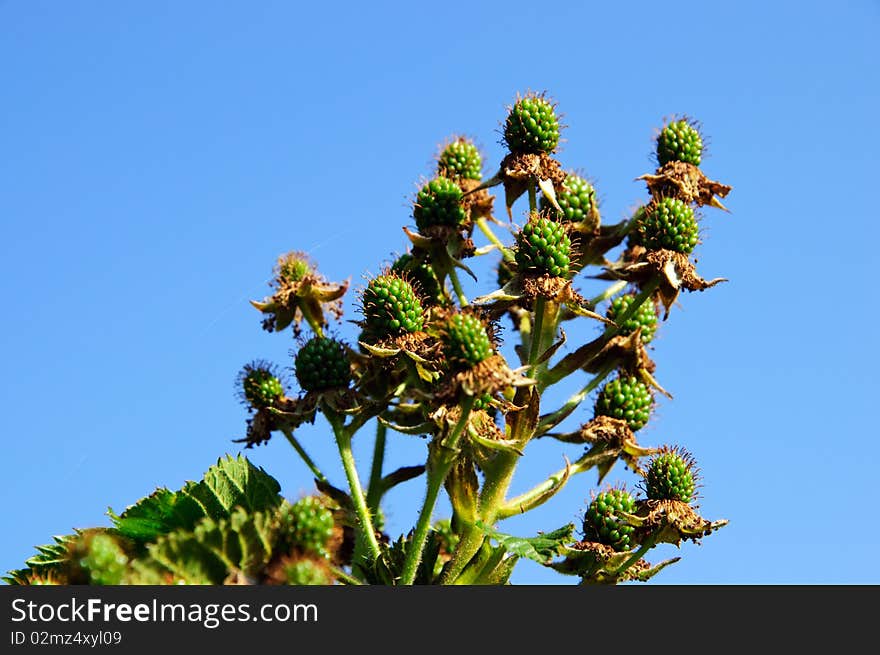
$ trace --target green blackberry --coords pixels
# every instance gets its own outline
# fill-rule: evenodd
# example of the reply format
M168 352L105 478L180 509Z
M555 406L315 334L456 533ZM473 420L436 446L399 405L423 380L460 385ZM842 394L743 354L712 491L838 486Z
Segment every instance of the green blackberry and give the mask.
M703 147L701 134L695 125L684 119L670 121L661 131L657 138L657 156L658 162L662 166L671 161L680 161L692 164L696 166L700 166Z
M282 528L289 545L303 552L313 553L323 557L329 557L328 545L334 533L335 526L332 512L316 496L307 496L281 510Z
M528 95L517 100L509 112L504 125L504 140L511 153L553 153L557 147L559 142L560 125L553 105L542 95Z
M474 397L473 405L472 406L472 410L491 410L495 407L492 405L493 397L490 393L485 393L481 395Z
M445 353L450 363L456 368L468 368L480 363L491 356L494 352L494 348L485 325L482 320L473 314L465 313L452 314L446 323L443 338Z
M657 328L658 318L656 307L651 299L647 299L632 316L621 325L620 334L625 335L631 334L641 327L641 342L647 344L652 340ZM627 312L635 298L635 294L626 294L613 299L606 313L606 317L610 320L616 322L618 318Z
M557 200L563 211L561 215L543 194L540 201L540 209L558 220L581 223L592 221L591 214L595 209L596 197L594 188L586 179L570 173L565 179L563 191L557 193Z
M331 574L325 563L307 558L300 558L283 563L283 582L289 585L329 585L333 583L333 579Z
M661 453L653 457L648 466L644 484L647 497L652 500L676 500L689 504L695 497L697 473L695 469L695 462L691 455L682 449L674 448L664 448Z
M457 227L463 224L467 219L467 215L461 204L463 193L461 188L453 181L444 177L437 177L422 188L418 193L413 213L417 228L423 232L434 227Z
M653 402L653 398L649 388L642 382L633 376L621 376L605 384L595 403L595 416L602 415L625 420L633 431L641 429L649 420Z
M393 272L371 279L363 294L363 311L365 318L365 330L377 338L383 338L422 330L424 326L424 313L420 300L410 283Z
M259 359L244 366L238 377L238 384L239 392L243 402L254 409L260 409L272 406L275 401L283 397L285 392L283 383L272 365Z
M331 338L316 336L305 343L296 355L295 360L295 374L302 389L307 392L315 392L338 388L348 387L351 377L350 364L345 346L340 342Z
M454 180L468 179L473 180L482 180L482 160L479 151L475 145L466 139L460 138L445 146L438 159L438 173Z
M312 272L312 265L306 255L300 252L291 252L279 258L277 269L277 273L279 278L290 283L294 283L302 281L308 274Z
M78 564L89 575L89 583L95 585L120 585L127 570L128 558L115 539L108 534L97 534L89 540L86 554L79 559Z
M691 253L698 242L698 235L699 227L692 208L680 200L669 197L665 197L647 207L644 212L639 218L636 227L638 233L638 243L650 250L666 249L685 254Z
M634 527L627 524L620 515L621 512L632 513L636 510L635 500L630 493L623 489L611 489L597 494L590 504L584 517L583 530L585 539L610 546L616 551L628 551L634 544Z
M558 277L566 277L569 272L571 249L571 241L564 225L545 217L533 217L516 236L517 246L515 256L518 267L521 271L532 270L542 273L546 273Z
M391 271L414 282L417 286L422 295L422 300L431 305L446 305L446 298L436 274L430 264L420 252L417 257L415 248L412 253L406 253L400 256L391 266Z

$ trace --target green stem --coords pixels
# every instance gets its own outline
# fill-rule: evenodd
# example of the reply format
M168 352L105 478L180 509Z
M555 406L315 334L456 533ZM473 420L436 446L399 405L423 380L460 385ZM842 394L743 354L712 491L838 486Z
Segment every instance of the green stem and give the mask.
M307 453L292 433L288 428L282 428L282 432L290 443L313 474L319 481L326 482L327 479Z
M325 405L324 412L333 429L340 455L348 482L355 512L360 524L359 531L369 550L371 561L378 559L381 553L357 471L353 453L351 448L352 434L343 426L343 418Z
M330 565L330 570L334 577L344 584L351 586L359 586L364 584L363 582L335 566Z
M531 335L531 341L528 356L528 363L533 369L532 374L534 374L534 368L540 353L541 340L544 330L543 325L545 317L545 306L547 302L543 297L539 297L535 300L534 311L534 320Z
M507 248L503 244L494 233L485 218L486 217L481 217L476 220L476 224L491 243L499 249L504 259L511 263L515 263L515 257L512 251Z
M537 197L536 184L534 179L530 178L528 182L528 196L529 200L530 212L535 212L537 209Z
M652 536L629 558L615 571L615 576L618 576L622 574L630 567L636 563L652 548L656 545L657 540L657 536Z
M593 308L600 303L610 298L622 290L627 286L628 282L624 280L619 280L610 286L601 293L588 301Z
M381 482L385 451L387 432L387 426L380 421L377 421L376 437L375 441L371 471L368 485L367 498L367 505L371 513L375 513L378 509L381 499Z
M427 492L404 564L401 580L401 585L412 585L421 559L431 522L433 512L440 489L454 463L458 453L457 444L467 424L474 401L473 396L466 396L461 405L461 416L450 435L437 451L439 460L429 470L427 484Z
M449 277L461 308L468 306L469 302L463 291L460 281L454 266L449 268Z

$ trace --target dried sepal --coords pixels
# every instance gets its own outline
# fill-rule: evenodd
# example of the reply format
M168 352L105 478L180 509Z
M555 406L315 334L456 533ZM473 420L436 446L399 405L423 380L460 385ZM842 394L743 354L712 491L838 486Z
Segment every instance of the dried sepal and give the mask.
M695 204L699 206L709 205L727 211L726 207L720 202L719 198L724 198L730 193L732 187L710 179L696 166L690 163L679 161L670 161L658 169L654 174L645 174L635 179L645 181L651 194L655 199L663 197L675 197L689 204Z
M280 256L275 265L274 277L270 285L274 290L273 294L262 301L251 301L252 305L265 315L262 325L265 330L279 332L292 325L296 337L301 333L301 324L304 319L317 335L323 335L323 330L328 324L326 314L330 314L338 320L342 316L343 310L341 299L349 287L349 282L331 283L318 273L314 264L305 253L293 251Z

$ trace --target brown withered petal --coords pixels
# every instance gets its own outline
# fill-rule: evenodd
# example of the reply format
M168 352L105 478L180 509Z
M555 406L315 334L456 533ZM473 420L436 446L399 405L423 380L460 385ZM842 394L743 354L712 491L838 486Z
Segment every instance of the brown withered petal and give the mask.
M349 282L337 283L327 282L322 276L308 272L301 280L292 281L279 275L273 282L276 290L273 295L262 302L251 301L252 306L268 316L263 320L263 328L268 331L280 332L293 323L294 334L298 336L301 332L301 324L304 319L317 332L327 325L326 311L338 319L343 315L342 297L349 287Z
M645 500L637 500L637 509L633 516L638 517L637 532L642 540L650 538L659 543L670 543L678 545L682 540L690 540L697 542L701 538L726 525L729 521L723 520L711 522L703 518L687 503L675 500Z
M437 392L436 397L444 401L454 402L462 393L473 396L480 396L487 393L496 394L509 387L516 387L533 385L537 381L523 375L520 369L514 370L510 369L504 357L496 354L468 369L455 373L448 380Z
M502 160L498 174L492 179L480 186L486 187L501 183L505 190L505 202L508 216L512 221L512 213L511 209L516 200L527 191L530 183L534 183L539 186L552 203L555 199L555 189L562 189L566 175L559 162L546 153L510 153Z
M718 198L725 198L733 187L708 179L697 166L686 162L676 161L671 161L657 169L656 174L645 174L635 179L645 181L651 194L654 198L675 197L689 204L693 203L702 206L707 205L728 211Z
M494 202L494 197L485 188L481 188L480 180L462 179L458 183L464 194L461 204L470 217L472 221L482 218L492 219L492 215Z
M717 278L707 281L698 275L695 266L685 254L669 250L645 250L641 248L633 248L630 256L638 256L638 260L634 262L625 261L607 266L605 271L613 278L639 283L645 283L655 279L659 280L658 295L665 309L664 320L668 317L671 306L675 303L682 288L689 291L703 291L727 280L726 278Z
M635 434L625 420L601 415L582 425L577 434L582 441L600 448L602 453L622 460L633 471L642 472L639 462L640 458L659 453L659 449L639 446Z

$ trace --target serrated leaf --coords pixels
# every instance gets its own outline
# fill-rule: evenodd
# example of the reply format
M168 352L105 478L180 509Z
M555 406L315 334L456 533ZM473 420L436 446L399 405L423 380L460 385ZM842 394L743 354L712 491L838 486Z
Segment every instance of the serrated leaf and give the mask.
M187 482L179 492L173 492L163 487L128 508L118 517L110 509L109 513L117 532L139 543L148 543L175 530L192 530L198 521L207 517L217 520L228 517L234 508L241 507L250 512L256 512L276 507L281 503L280 484L261 468L256 467L241 455L234 457L227 455L207 470L201 482Z
M1 579L9 585L24 585L29 584L29 579L33 576L41 577L59 570L65 566L69 559L69 545L79 538L80 534L53 536L53 543L35 547L38 553L25 561L26 568L10 571Z
M179 529L161 537L154 543L147 545L147 555L133 563L134 577L145 579L151 578L189 584L221 584L231 577L241 575L248 579L255 579L271 559L277 532L276 515L274 511L249 513L239 506L233 510L228 518L217 520L205 517L190 531Z
M544 565L548 565L552 559L565 551L566 543L572 542L575 528L573 523L548 533L543 533L531 538L523 538L501 533L478 521L475 525L511 554L530 559Z

